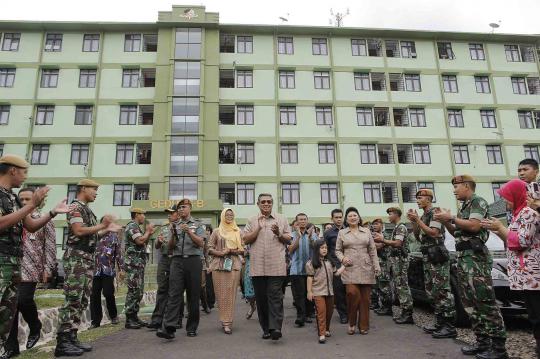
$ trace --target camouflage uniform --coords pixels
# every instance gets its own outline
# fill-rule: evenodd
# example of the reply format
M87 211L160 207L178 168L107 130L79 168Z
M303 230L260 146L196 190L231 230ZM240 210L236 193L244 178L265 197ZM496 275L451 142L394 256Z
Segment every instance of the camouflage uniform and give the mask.
M450 281L450 262L448 258L444 261L430 259L428 255L428 249L437 246L447 254L447 250L444 246L444 227L440 222L433 219L433 216L435 208L431 208L427 211L424 211L421 220L427 227L439 229L440 233L439 237L431 237L422 231L420 234L421 251L423 255L423 264L425 289L428 296L433 302L434 308L434 314L443 317L450 321L454 320L456 314L454 297L451 290Z
M0 231L0 346L5 342L10 331L14 316L17 309L17 302L18 284L21 280L20 262L22 257L21 242L23 226L22 220L10 228ZM15 212L22 208L17 196L10 190L0 187L0 216L7 215Z
M391 307L392 301L392 292L390 282L389 248L386 245L384 247L377 251L380 266L381 270L381 274L377 278L377 287L376 291L377 299L379 300L383 307Z
M408 282L408 273L409 263L407 242L406 242L408 231L406 227L403 223L399 223L395 227L391 235L390 240L395 241L402 241L402 247L398 248L390 248L389 264L390 270L390 277L399 299L400 307L402 309L402 313L412 314L413 310L413 301Z
M156 295L156 301L155 308L152 314L151 323L155 323L161 325L166 307L168 296L170 265L170 258L168 246L168 239L170 235L170 225L163 226L160 234L164 239L160 249L160 257L157 269L157 283L158 287Z
M127 291L125 303L125 312L126 316L136 315L139 311L139 305L144 293L144 273L146 262L146 245L136 245L135 240L143 236L143 232L137 223L131 221L126 225L125 236L125 248L124 265L126 273L128 291Z
M67 217L69 231L66 245L67 247L63 257L63 262L65 273L64 293L65 297L65 301L59 312L59 320L58 333L66 333L72 331L76 331L81 321L81 317L88 305L91 290L94 266L94 253L96 244L99 238L97 233L82 237L77 237L73 232L72 225L76 223L80 223L85 227L93 227L97 225L97 220L92 210L85 203L75 199L71 205Z
M488 238L488 231L483 228L477 233L471 233L456 227L454 234L456 240L457 262L457 273L460 296L465 310L471 319L472 328L477 337L486 337L502 339L506 338L506 332L500 311L496 303L491 274L493 258L485 245L475 251L470 247L474 242L480 240L484 245ZM482 198L474 194L471 199L464 201L457 217L463 219L474 219L481 220L488 217L488 203Z

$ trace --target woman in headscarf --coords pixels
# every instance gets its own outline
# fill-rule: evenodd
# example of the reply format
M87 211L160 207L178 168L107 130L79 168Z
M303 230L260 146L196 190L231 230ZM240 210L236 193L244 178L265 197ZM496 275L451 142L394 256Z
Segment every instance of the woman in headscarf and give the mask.
M243 253L243 247L241 237L241 232L235 221L235 214L233 210L229 208L225 208L221 213L221 219L219 227L213 231L208 244L209 250L209 255L213 256L209 268L212 273L213 284L219 311L219 315L223 329L226 334L231 334L235 303L240 279L241 268L242 266L240 257Z
M514 179L503 186L497 193L505 200L508 209L512 211L512 220L507 228L498 220L493 218L482 221L484 227L493 231L506 242L508 261L508 274L511 290L522 290L537 346L537 355L540 359L540 214L531 208L527 206L527 184L521 180Z

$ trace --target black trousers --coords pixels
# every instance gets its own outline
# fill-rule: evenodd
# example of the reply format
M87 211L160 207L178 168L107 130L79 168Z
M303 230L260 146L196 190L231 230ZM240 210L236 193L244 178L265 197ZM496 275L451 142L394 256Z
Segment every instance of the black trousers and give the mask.
M538 343L540 339L540 291L536 290L524 290L523 293L524 298L527 309L528 314L528 318L532 326L533 334Z
M273 330L281 330L284 315L283 306L283 292L282 287L285 277L281 276L254 276L252 279L255 294L258 316L260 325L264 333L267 333Z
M291 275L289 276L291 283L291 289L293 296L294 301L297 312L297 320L304 321L310 316L314 313L313 302L307 300L307 276L301 275Z
M19 348L18 334L19 312L23 317L23 318L28 324L31 334L39 332L42 326L38 316L37 307L34 298L37 283L33 282L20 282L18 290L17 310L15 314L12 326L6 343L6 347L14 350Z
M162 327L169 331L174 331L180 315L181 305L183 301L182 297L185 289L187 297L188 319L186 325L186 332L195 332L198 327L200 315L200 310L199 305L200 301L201 283L202 264L200 256L192 256L185 258L178 256L171 257L169 280L169 287L167 303L163 320Z
M169 284L170 263L170 259L167 255L162 255L158 263L157 270L157 284L158 286L156 294L156 299L155 308L152 314L151 321L153 323L161 324L163 320L168 298Z
M110 276L94 276L92 284L92 291L90 299L91 321L93 325L99 326L103 317L101 301L101 293L105 297L107 309L110 318L112 319L117 317L117 311L114 293L115 293L114 282L114 277Z
M214 308L216 300L214 290L213 284L212 273L210 272L211 273L206 272L206 286L207 302L210 308Z
M342 281L340 276L333 276L333 284L334 298L335 306L340 318L347 317L346 293L345 287Z

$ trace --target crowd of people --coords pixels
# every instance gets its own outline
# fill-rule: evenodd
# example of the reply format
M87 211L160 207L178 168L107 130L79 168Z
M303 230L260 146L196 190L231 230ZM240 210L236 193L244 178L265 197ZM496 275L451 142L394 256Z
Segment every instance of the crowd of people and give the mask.
M168 223L161 226L148 222L144 209L131 207L131 221L124 227L123 242L118 236L122 229L112 214L104 215L99 222L88 205L96 200L99 183L89 179L79 181L75 200L69 205L63 200L47 213L41 212L49 187L21 189L17 196L13 191L25 182L29 164L19 156L5 155L0 160L0 340L4 350L2 359L16 356L19 352L17 319L19 311L31 329L26 346L32 348L39 341L41 326L33 297L37 284L48 280L56 264L54 227L51 220L60 213L66 213L68 225L66 248L62 261L65 271L64 304L59 311L55 356L79 356L93 348L77 339L82 314L90 302L92 327L99 327L102 320L101 293L105 298L112 324L119 323L114 296L114 280L126 280L125 325L127 329L151 328L159 338L171 340L178 329L183 328L184 307L187 311L186 332L188 337L197 337L201 308L208 313L216 301L223 333L233 334L233 320L239 288L248 304L247 320L257 313L263 339L279 340L282 336L284 293L289 282L296 311L295 327L301 328L315 319L319 343L324 344L331 335L331 320L335 307L341 324L347 324L346 334L370 334L370 309L379 316L391 315L397 325L414 324L412 295L408 283L409 241L412 236L420 243L426 291L433 302L435 321L422 329L436 339L455 338L455 300L450 283L452 256L445 245L445 232L450 233L456 240L455 261L459 299L470 318L476 342L461 348L463 354L483 359L507 358L505 325L495 299L491 275L492 257L486 245L491 230L503 240L507 251L510 288L523 294L540 358L540 196L538 163L533 158L520 161L517 178L508 182L498 192L508 208L507 224L489 215L487 201L475 193L477 181L470 175L455 176L451 181L460 206L457 213L433 206L433 190L422 188L415 194L419 211L411 209L404 213L397 207L387 208L388 222L379 217L365 223L358 208L334 209L322 233L304 213L297 214L292 224L281 214L275 212L272 194L260 193L257 200L258 212L248 219L243 230L237 224L233 208L222 209L218 227L213 229L193 217L191 200L185 198L166 210ZM139 307L143 298L148 246L152 238L159 254L156 305L149 324L139 318Z

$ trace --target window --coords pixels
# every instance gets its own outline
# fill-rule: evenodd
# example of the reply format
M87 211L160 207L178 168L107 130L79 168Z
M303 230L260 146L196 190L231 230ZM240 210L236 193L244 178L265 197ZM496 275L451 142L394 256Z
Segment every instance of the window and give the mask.
M176 28L176 34L175 57L179 59L200 59L201 50L202 32L201 28L189 27L191 28ZM169 189L173 188L175 195L185 189L187 194L192 195L197 193L197 183L196 179L188 178L178 178L173 181L178 181ZM234 36L233 38L233 47L234 45Z
M219 194L219 198L223 203L225 205L234 205L235 203L235 185L233 184L219 184L219 188L218 190Z
M535 159L537 162L540 161L539 148L537 145L524 145L524 152L525 158Z
M234 125L235 123L235 106L231 105L220 105L219 108L219 113L218 118L220 126L221 125Z
M113 202L113 206L131 206L132 185L130 184L114 184Z
M237 52L240 53L253 53L253 37L251 36L237 36Z
M220 53L234 53L235 51L235 36L230 34L222 34L224 33L220 34Z
M149 198L149 184L135 184L134 187L134 194L133 199L136 200L148 200Z
M170 173L177 175L198 175L199 144L198 137L194 136L171 136L170 155ZM142 144L137 146L139 161L141 163L145 162L149 165L151 157L151 144ZM188 179L185 178L176 180L178 185L185 186L186 180L191 191L195 189L196 180Z
M529 93L529 94L533 95L537 95L540 94L540 78L538 77L527 77L527 85Z
M41 88L56 88L58 84L59 69L42 69L41 84Z
M495 111L493 110L480 110L481 120L483 129L484 128L495 128L497 127L495 115Z
M137 117L137 106L135 105L120 105L119 125L136 125Z
M390 124L389 108L379 108L375 107L374 110L375 125L378 126L389 126Z
M324 204L337 204L338 202L338 187L337 183L322 183L320 184L321 196L321 203Z
M400 57L399 45L399 41L397 40L385 40L386 54L387 57L391 57L398 58Z
M93 106L91 105L78 105L76 106L75 115L75 125L91 125L92 123L92 118Z
M253 105L240 105L238 106L237 107L237 125L253 125L254 123L254 109Z
M380 184L378 183L364 183L363 186L364 198L364 202L367 203L380 203L381 201L381 195Z
M417 190L416 183L414 182L402 182L401 184L401 188L402 198L404 203L412 203L416 202L416 194Z
M290 55L294 54L293 37L278 36L278 54L285 54Z
M138 143L136 146L136 164L151 164L152 143Z
M96 86L96 74L97 70L95 69L82 69L80 70L79 83L79 88L95 88Z
M376 145L374 144L361 144L360 147L360 151L361 163L364 164L376 164L377 162L377 154Z
M0 156L4 155L3 154L4 148L4 144L0 144Z
M377 149L379 161L380 164L395 164L394 159L393 146L390 144L379 144L378 146L377 144Z
M123 143L125 144L117 144L116 147L116 164L133 164L133 160L134 144L127 144Z
M477 43L469 43L469 48L470 56L472 60L485 60L485 55L484 51L483 44Z
M300 202L300 184L298 183L283 183L282 186L282 198L283 204L299 204Z
M279 72L279 87L282 89L294 89L295 87L295 71L281 70Z
M32 151L31 164L34 165L46 165L48 162L49 149L49 145L47 144L33 144L32 147Z
M99 45L100 35L98 34L84 34L83 39L83 44L82 51L85 52L95 52L99 51Z
M9 122L10 109L10 105L0 105L0 125L7 125Z
M519 49L521 54L521 61L526 62L535 62L535 49L534 45L519 45Z
M373 113L372 108L366 107L357 107L356 109L357 121L358 126L372 126L374 125L373 118Z
M511 77L511 81L514 95L515 94L527 94L527 92L526 81L524 77Z
M141 34L125 34L124 48L124 52L139 52L141 49Z
M254 204L255 202L255 184L251 183L238 183L237 186L237 204L240 205L247 205Z
M396 126L409 126L409 122L407 113L407 109L401 108L394 108L393 110L394 124Z
M398 201L397 184L394 182L383 182L381 185L382 189L383 199L383 203L397 203Z
M122 87L125 88L137 88L139 85L139 69L133 68L129 69L123 69L122 83Z
M518 110L518 116L520 127L520 128L525 129L529 129L540 128L540 111L534 111Z
M2 51L18 51L19 47L21 34L19 33L4 33L3 43L2 47Z
M499 145L486 145L486 149L488 158L488 163L491 164L503 164L503 160L501 146Z
M401 73L389 73L390 90L393 91L404 91L405 89L404 81L403 76Z
M280 125L296 125L296 107L294 106L280 106Z
M171 131L173 133L199 133L199 124L200 102L200 98L196 97L174 97L173 100L172 126Z
M55 106L53 105L38 105L36 108L36 115L35 124L38 125L52 125L53 123Z
M453 151L454 159L455 164L470 164L470 160L469 156L468 147L467 145L453 145L452 147Z
M464 127L464 123L463 119L462 110L460 109L448 109L447 111L448 121L449 127Z
M313 72L314 76L315 89L329 89L330 87L330 76L328 71L315 71Z
M281 163L284 164L297 164L298 162L298 145L296 144L281 144L280 148L281 156Z
M143 52L157 52L158 39L158 35L156 34L144 34L143 37Z
M403 164L413 164L414 162L413 156L412 145L399 144L395 147L397 147L398 163Z
M326 55L328 54L327 47L327 39L325 38L312 38L312 51L313 55Z
M382 44L381 40L375 39L369 39L367 40L368 46L368 55L371 57L378 57L382 56Z
M351 46L352 56L367 56L367 49L366 40L364 39L351 39Z
M233 143L228 143L226 144L219 144L219 164L234 164L235 162L235 144Z
M253 71L251 70L238 70L237 73L237 88L252 88L253 86Z
M371 90L369 73L354 73L354 78L355 90L362 90L367 91Z
M421 108L410 108L409 111L410 123L411 127L426 127L425 109Z
M169 188L169 199L178 199L187 198L192 200L192 201L198 198L198 181L197 177L170 177Z
M488 76L474 76L475 81L476 91L478 93L491 93L490 89L489 78Z
M494 201L497 201L501 199L501 198L498 193L498 190L502 188L502 186L506 183L502 182L493 182L492 185L492 190Z
M372 74L371 72L371 87L373 91L385 91L386 89L386 83L385 74L383 73L377 73L373 72Z
M72 144L71 149L71 155L70 164L73 165L87 165L88 163L89 151L89 144Z
M15 79L16 68L0 68L0 87L13 87Z
M222 88L234 88L235 81L234 80L234 70L222 69L220 69L219 72L220 77L219 80L219 87Z
M430 149L428 144L414 144L413 147L415 162L417 164L429 164L431 163L430 154Z
M333 123L332 108L331 106L316 106L315 110L316 114L316 124L319 125L332 125Z
M433 203L437 202L436 201L435 189L434 184L433 182L418 182L417 187L418 190L423 189L429 189L433 191L434 196L432 200Z
M156 68L145 68L141 70L141 76L142 80L141 87L155 87Z
M505 52L506 58L508 62L519 62L520 60L519 47L516 45L504 45Z
M44 51L49 52L60 52L62 47L62 42L63 36L62 34L54 33L47 33L46 36Z
M416 58L417 56L416 52L415 43L414 41L402 41L400 42L401 48L401 54L403 58Z
M319 163L322 164L331 164L335 163L335 145L333 144L320 144L318 145L318 149Z
M453 52L451 43L449 42L437 42L437 47L438 51L439 59L448 59L453 60L455 57Z
M70 204L75 200L77 192L77 185L75 184L68 184L67 191L67 196L66 194L67 199L67 203Z
M442 75L442 77L444 92L449 93L457 93L458 91L457 77L454 75Z
M152 105L143 105L139 106L139 111L138 124L141 125L151 125L153 124L154 112L154 106Z
M252 143L238 143L237 146L237 154L238 164L254 164L255 162L255 153L254 144Z

